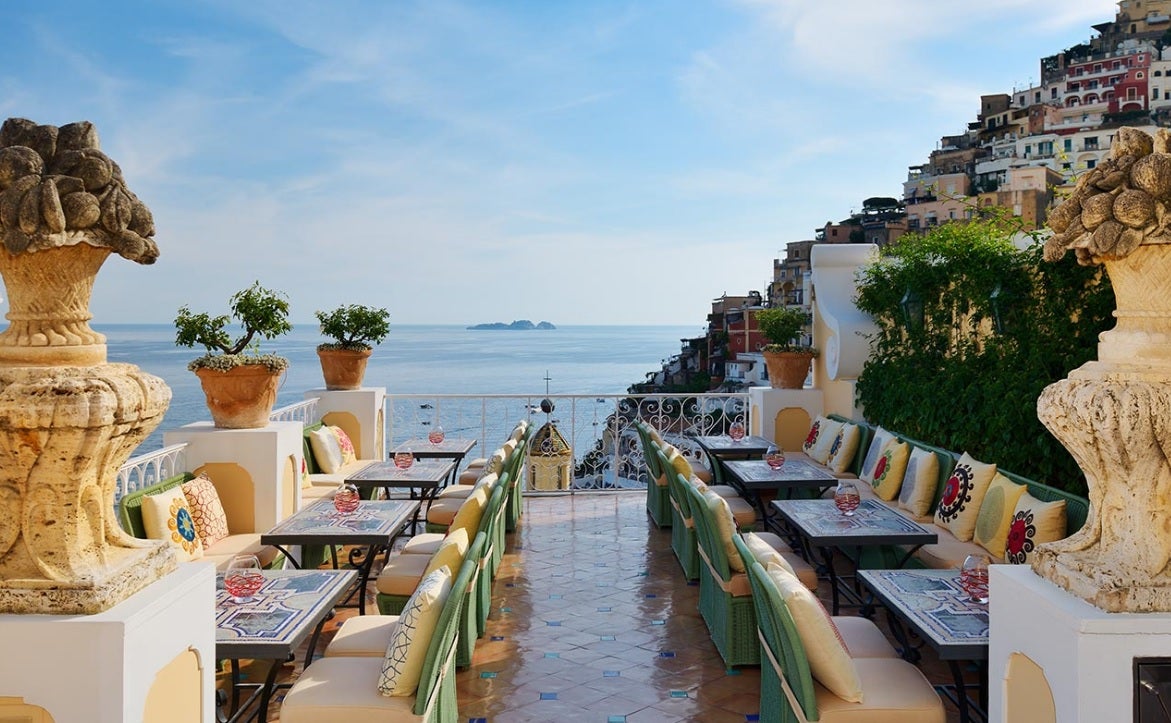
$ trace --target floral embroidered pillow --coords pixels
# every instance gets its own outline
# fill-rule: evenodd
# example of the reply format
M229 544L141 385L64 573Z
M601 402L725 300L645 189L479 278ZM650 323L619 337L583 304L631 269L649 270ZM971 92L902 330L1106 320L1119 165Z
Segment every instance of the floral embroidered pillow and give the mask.
M341 428L337 426L329 426L328 429L336 436L341 453L341 458L342 466L355 462L357 458L354 444L348 434Z
M189 506L181 485L154 495L148 495L142 498L142 513L144 526L148 539L166 540L177 550L179 559L185 561L200 559L203 555L203 547L196 530Z
M1066 532L1066 500L1042 502L1026 492L1017 501L1013 517L1009 524L1004 553L1005 562L1016 564L1027 563L1037 544L1064 539Z
M894 500L898 494L903 481L910 453L910 448L908 444L892 437L885 445L874 468L873 485L876 496L886 501Z
M935 514L935 523L948 530L961 542L967 542L972 540L981 504L997 469L995 464L986 464L976 460L965 452L957 463L946 483Z

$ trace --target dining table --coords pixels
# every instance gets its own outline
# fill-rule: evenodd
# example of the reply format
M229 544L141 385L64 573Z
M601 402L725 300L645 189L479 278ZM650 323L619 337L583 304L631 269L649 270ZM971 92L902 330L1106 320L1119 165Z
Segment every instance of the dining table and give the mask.
M737 440L725 434L719 435L691 435L690 437L703 451L708 457L711 467L714 484L724 484L724 472L722 463L729 460L760 459L770 447L775 446L775 443L756 435L747 435Z
M723 462L727 481L744 496L752 500L762 519L767 519L769 509L765 503L766 494L773 497L783 494L784 498L791 498L794 491L803 490L810 491L817 497L827 489L836 485L838 479L826 469L800 457L788 457L780 467L774 468L765 461L756 459L742 460L728 460Z

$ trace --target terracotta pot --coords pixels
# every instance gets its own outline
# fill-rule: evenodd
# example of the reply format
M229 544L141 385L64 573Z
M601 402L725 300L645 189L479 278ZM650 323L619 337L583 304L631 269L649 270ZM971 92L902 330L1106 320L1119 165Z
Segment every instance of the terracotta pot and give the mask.
M813 354L808 352L775 352L765 351L763 354L768 372L771 388L792 389L802 389L810 369Z
M206 402L216 428L237 429L263 428L268 425L271 412L275 403L282 371L274 372L262 364L246 364L224 371L202 367L195 372L199 378L206 398Z
M328 390L352 390L359 389L362 384L368 360L373 350L319 349L317 352L320 360L324 379Z

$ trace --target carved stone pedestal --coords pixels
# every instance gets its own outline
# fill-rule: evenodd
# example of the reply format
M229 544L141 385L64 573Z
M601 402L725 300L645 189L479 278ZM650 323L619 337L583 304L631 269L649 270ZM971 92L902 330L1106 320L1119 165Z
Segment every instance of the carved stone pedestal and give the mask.
M156 541L137 540L123 532L115 517L114 493L117 470L142 440L160 423L171 396L164 381L129 364L102 364L86 367L0 367L0 523L0 613L88 614L106 610L177 566L173 552Z

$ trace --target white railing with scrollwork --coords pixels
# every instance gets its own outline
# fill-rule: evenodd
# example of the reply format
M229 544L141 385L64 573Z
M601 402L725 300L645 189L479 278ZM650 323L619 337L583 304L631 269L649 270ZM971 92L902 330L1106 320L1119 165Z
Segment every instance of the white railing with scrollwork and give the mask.
M486 455L502 443L518 420L527 418L537 427L552 421L574 452L573 489L622 489L643 487L649 481L634 421L640 418L660 430L666 439L682 449L687 456L702 460L703 454L689 437L698 434L723 434L735 418L748 423L748 394L707 393L697 394L609 395L387 395L387 438L394 447L409 439L424 437L433 425L441 425L448 436L476 439L478 454ZM554 403L551 413L545 413L540 405L545 398Z
M131 458L118 470L114 502L116 507L122 496L150 486L162 480L186 472L185 450L187 445L184 443L165 447L159 450Z
M319 399L315 397L273 410L269 417L270 421L298 421L307 426L317 421L317 408Z

